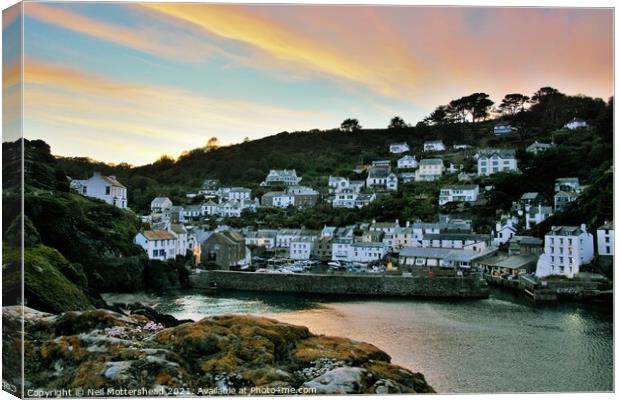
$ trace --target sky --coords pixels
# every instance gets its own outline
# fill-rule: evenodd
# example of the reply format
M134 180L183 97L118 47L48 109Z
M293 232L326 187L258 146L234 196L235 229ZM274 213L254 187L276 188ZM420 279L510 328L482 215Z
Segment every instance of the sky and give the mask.
M357 118L364 128L384 128L395 114L415 125L437 106L473 92L487 92L497 104L505 94L517 92L530 95L542 86L552 86L567 94L584 94L606 99L613 94L613 11L609 9L374 6L247 5L159 3L23 3L23 25L19 13L10 8L3 13L3 55L4 131L16 132L20 119L10 113L19 110L20 60L23 56L23 130L25 138L46 140L56 155L85 156L101 161L137 165L153 162L164 154L175 157L187 150L204 146L210 137L217 137L224 146L287 131L336 128L347 117ZM23 55L15 43L23 32Z

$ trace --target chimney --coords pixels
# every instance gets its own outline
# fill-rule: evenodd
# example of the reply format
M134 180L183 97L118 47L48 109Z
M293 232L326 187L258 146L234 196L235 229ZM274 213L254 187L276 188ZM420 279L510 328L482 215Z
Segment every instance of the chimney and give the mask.
M587 233L586 224L581 224L580 227L583 232Z
M110 175L109 178L116 180L116 176L114 175Z

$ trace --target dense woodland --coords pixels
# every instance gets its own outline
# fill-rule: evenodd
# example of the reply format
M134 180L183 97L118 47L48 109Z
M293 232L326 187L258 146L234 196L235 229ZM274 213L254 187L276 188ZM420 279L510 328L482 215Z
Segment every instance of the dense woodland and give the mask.
M391 142L407 141L419 160L423 141L440 138L447 144L468 144L477 147L508 147L517 149L520 173L501 173L476 180L481 185L493 187L484 206L438 209L436 196L441 185L456 182L456 176L445 176L439 182L402 184L396 193L386 195L361 210L335 209L324 203L305 210L260 209L257 214L245 214L242 218L219 221L233 226L294 227L320 228L324 225L343 225L372 220L436 221L440 212L471 218L479 232L490 231L498 214L509 209L512 202L528 191L538 191L551 200L554 179L574 175L589 186L570 210L555 215L533 230L532 234L542 237L551 224L578 224L584 222L592 229L613 217L613 98L607 102L583 96L567 96L551 88L543 88L530 97L518 94L507 95L497 107L482 93L466 96L439 107L414 127L395 116L386 129L363 129L355 118L346 119L341 128L325 131L287 132L231 146L216 147L217 140L209 140L207 146L189 151L175 160L165 157L152 164L138 167L105 164L84 158L53 157L48 145L40 140L24 141L25 253L26 295L34 308L55 312L101 304L99 294L108 290L129 291L167 287L182 281L184 259L166 263L149 261L132 239L141 226L136 214L70 192L67 177L86 178L96 171L115 176L128 187L129 205L136 213L145 212L154 196L167 195L177 204L188 202L185 193L199 189L204 179L217 178L225 185L241 185L254 189L254 197L263 191L258 186L271 168L294 168L303 179L302 183L326 192L328 175L340 175L360 178L352 170L355 165L378 159L397 159L387 151ZM20 215L21 143L3 143L3 230L4 234L3 297L5 304L14 304L20 292ZM463 164L466 171L474 171L473 151L448 151L440 155L448 163ZM534 140L557 143L555 148L537 156L523 151ZM504 137L493 136L492 129L497 120L507 121L518 127L518 131ZM572 131L562 129L563 124L575 116L586 120L591 128Z

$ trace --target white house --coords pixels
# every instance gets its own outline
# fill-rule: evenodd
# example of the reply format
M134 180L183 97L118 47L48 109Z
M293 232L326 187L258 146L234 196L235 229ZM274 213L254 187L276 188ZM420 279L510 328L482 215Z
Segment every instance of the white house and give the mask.
M587 127L589 125L583 120L578 118L574 118L568 122L564 125L564 128L571 130L573 130Z
M390 144L389 149L390 153L397 154L404 153L410 151L410 147L409 146L406 142L401 142L403 143L394 143Z
M352 190L343 190L334 195L332 202L332 207L337 208L351 208L351 209L356 207L356 202L360 194Z
M212 216L217 214L217 211L218 205L214 202L210 200L208 201L207 201L201 205L201 210L202 216Z
M441 188L439 196L439 205L442 206L448 203L455 202L474 202L478 200L479 192L479 185L452 185L450 186L445 186Z
M375 222L374 219L372 223L369 227L368 230L371 232L382 232L386 234L392 234L400 227L399 222L398 220L397 220L393 222Z
M223 217L240 217L243 209L244 209L244 201L226 201L217 205L216 212L217 215Z
M276 247L283 248L289 248L291 241L299 239L302 235L302 229L281 229L277 231L276 238Z
M541 204L531 206L526 204L525 211L525 216L526 230L530 230L533 226L542 222L548 218L553 215L553 208L548 206L544 206Z
M251 199L251 189L242 187L231 187L228 191L227 195L227 199L230 201L246 201Z
M531 144L526 148L526 152L531 153L536 155L543 152L547 151L555 147L555 143L542 143L535 141L535 142Z
M357 242L351 244L349 248L349 254L348 261L362 263L369 263L374 261L378 261L384 258L387 253L387 247L381 242Z
M566 191L562 190L554 194L554 208L555 212L566 210L570 204L577 200L579 193L572 191Z
M289 258L296 260L310 260L316 238L308 237L299 237L291 240L289 246Z
M338 238L332 240L332 261L349 261L351 247L353 242L352 238Z
M604 256L614 256L614 234L613 221L604 224L597 229L597 250L599 255Z
M515 156L516 152L512 149L485 149L479 151L477 155L477 172L478 176L488 176L498 172L517 171L517 160Z
M431 141L428 141L424 142L423 149L424 152L432 152L443 151L447 150L442 140L435 140Z
M418 170L416 170L415 174L415 182L424 181L433 181L438 179L444 174L445 168L442 160L437 158L432 158L430 159L423 159L420 161Z
M502 218L496 223L496 227L494 233L493 245L499 246L508 242L517 232L516 221L512 218Z
M202 216L202 205L188 205L190 206L185 206L182 210L183 217L186 219L193 219L198 218Z
M370 167L380 168L384 168L390 170L391 168L391 161L389 160L373 160Z
M422 247L446 248L455 249L466 249L480 252L486 250L491 245L492 239L492 235L468 233L439 233L437 234L424 234L422 241Z
M406 155L401 158L397 160L397 168L402 169L413 169L417 168L418 164L418 162L414 156L408 155Z
M593 235L587 232L585 223L578 227L574 226L553 226L550 232L545 235L545 241L544 252L538 259L536 271L536 276L541 277L545 277L551 275L563 275L571 278L580 271L580 266L590 262L594 255L594 250Z
M173 205L172 201L167 197L157 197L152 200L151 205L151 212L154 214L160 214L165 212L165 211L170 209Z
M276 245L276 239L278 231L271 229L263 229L253 232L247 232L245 236L245 242L246 246L250 246L263 247L267 249L273 249Z
M368 205L373 202L377 199L377 197L376 193L360 193L355 201L355 207L358 208L362 208Z
M366 186L370 189L375 189L395 191L398 190L398 176L387 169L386 168L372 167L369 172L368 176L366 180Z
M359 181L351 180L347 178L343 177L338 177L330 176L328 180L328 192L331 194L339 193L343 191L347 191L350 190L356 192L360 192L363 188L365 184L365 181Z
M127 208L127 188L119 182L117 181L115 176L104 176L98 172L94 172L91 178L84 180L72 180L70 186L76 190L82 195L98 199L122 209Z
M280 185L287 185L285 186L293 185L297 185L301 182L302 178L297 176L296 170L271 170L265 179L261 184L261 186Z
M192 250L193 246L189 242L189 237L187 229L181 224L171 224L170 230L177 236L176 247L176 255L186 256L188 250Z
M494 125L494 134L498 136L509 134L514 130L512 126L508 123L504 122L501 122Z
M149 230L137 234L134 239L134 243L140 245L145 251L149 259L161 260L174 259L177 254L177 235L173 232L162 230Z
M287 208L295 205L295 196L289 194L285 192L268 192L263 195L262 200L262 206L267 207Z

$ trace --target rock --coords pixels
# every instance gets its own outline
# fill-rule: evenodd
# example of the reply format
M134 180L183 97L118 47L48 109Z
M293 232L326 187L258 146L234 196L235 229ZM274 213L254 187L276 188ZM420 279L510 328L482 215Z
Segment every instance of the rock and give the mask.
M302 387L309 388L315 390L317 394L347 394L364 393L367 386L364 378L367 372L366 370L358 367L339 367L328 372L310 381L302 383Z
M57 315L43 313L24 307L24 320L27 333L24 344L26 377L33 387L45 390L66 387L89 389L109 388L118 389L137 387L149 389L165 388L186 390L183 395L198 394L211 390L222 393L277 394L284 388L307 388L323 394L434 392L422 376L389 363L389 356L372 345L344 339L312 335L306 327L281 323L273 319L240 315L229 315L206 318L197 322L188 322L167 328L143 315L129 314L100 309L65 313ZM3 307L3 326L20 326L22 315L18 307ZM16 346L16 336L4 335L5 346Z

